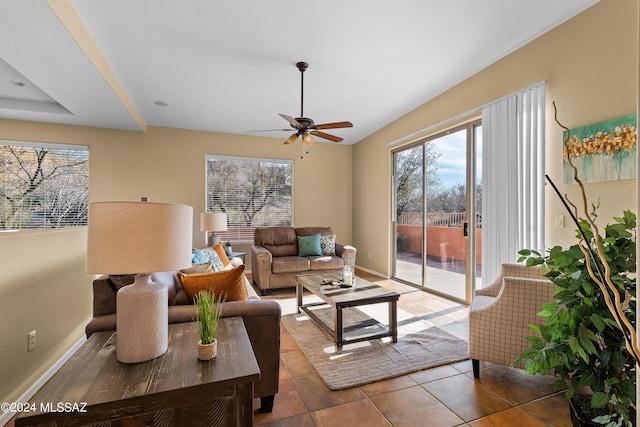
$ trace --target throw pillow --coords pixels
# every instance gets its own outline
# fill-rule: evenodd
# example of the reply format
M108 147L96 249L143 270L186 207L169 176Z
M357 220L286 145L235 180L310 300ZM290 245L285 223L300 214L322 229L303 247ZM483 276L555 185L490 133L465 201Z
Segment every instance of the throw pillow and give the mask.
M233 268L227 256L224 248L222 243L220 242L212 247L218 255L221 260L223 264L223 269L224 269L228 270Z
M226 295L226 301L248 301L248 295L245 287L244 264L232 269L209 273L186 274L182 273L178 273L178 277L185 292L191 302L194 296L202 290L213 289L216 295L223 293Z
M193 249L192 252L192 263L195 264L200 264L205 263L209 261L206 255L202 251L197 249Z
M320 246L321 244L322 255L329 256L335 256L336 254L335 250L336 234L331 234L333 235L321 236Z
M210 262L213 270L215 272L224 270L224 264L216 251L212 247L208 247L201 250L206 257L208 262Z
M310 236L297 236L298 242L299 256L321 256L322 252L320 244L320 233Z

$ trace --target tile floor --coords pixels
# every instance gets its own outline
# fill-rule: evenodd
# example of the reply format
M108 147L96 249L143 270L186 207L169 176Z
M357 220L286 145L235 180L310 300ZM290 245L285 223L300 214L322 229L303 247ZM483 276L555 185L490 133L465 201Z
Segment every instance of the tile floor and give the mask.
M553 394L551 388L554 378L526 375L523 371L497 365L482 364L481 379L474 381L469 360L343 391L329 391L283 325L281 337L280 391L276 396L273 412L267 415L254 411L254 425L266 427L327 427L424 426L433 427L466 426L480 427L491 426L533 426L571 426L567 403L562 392ZM357 275L402 293L398 308L411 314L421 321L427 321L455 335L467 337L467 308L463 306L393 281L379 278L357 270ZM284 315L295 312L295 291L287 290L271 293L266 297L280 302ZM255 408L259 407L259 399L256 399Z

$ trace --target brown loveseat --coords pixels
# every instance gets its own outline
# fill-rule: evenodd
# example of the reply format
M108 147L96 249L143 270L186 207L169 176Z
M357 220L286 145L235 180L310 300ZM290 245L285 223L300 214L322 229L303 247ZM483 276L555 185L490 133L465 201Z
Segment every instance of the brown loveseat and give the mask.
M278 391L279 377L280 329L281 307L276 301L260 299L249 282L245 279L246 288L249 295L249 301L229 301L224 304L222 317L242 317L261 372L261 379L254 384L254 397L261 397L261 412L271 412L275 395ZM118 289L133 282L133 275L127 276L102 276L93 281L94 300L93 305L93 318L86 326L87 337L98 331L116 330L116 293ZM176 271L155 273L151 275L153 281L166 284L168 291L168 323L192 322L196 315L196 307L190 303L180 283Z
M273 289L296 287L295 275L308 274L340 270L343 265L343 257L350 259L355 264L356 251L354 247L335 243L335 255L323 255L299 256L298 237L306 237L318 234L322 236L329 236L333 235L331 227L304 227L300 228L288 227L265 227L256 229L254 235L254 244L251 248L251 267L253 281L261 291L262 295L266 295L266 290Z

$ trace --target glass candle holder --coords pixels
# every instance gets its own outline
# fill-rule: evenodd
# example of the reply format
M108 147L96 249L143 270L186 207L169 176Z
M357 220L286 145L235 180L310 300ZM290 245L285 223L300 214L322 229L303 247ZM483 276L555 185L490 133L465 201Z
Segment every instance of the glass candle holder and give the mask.
M342 280L345 286L352 286L354 281L354 271L353 266L349 265L344 265L342 269Z

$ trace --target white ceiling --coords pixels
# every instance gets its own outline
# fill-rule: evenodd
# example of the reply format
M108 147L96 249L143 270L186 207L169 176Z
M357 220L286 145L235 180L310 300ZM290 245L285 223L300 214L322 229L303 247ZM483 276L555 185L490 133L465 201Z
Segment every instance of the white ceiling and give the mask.
M146 125L242 134L260 129L289 129L288 125L277 113L300 116L300 74L294 63L305 60L310 65L304 76L304 115L319 123L349 120L355 127L326 131L344 138L344 144L353 144L587 8L598 0L407 0L401 1L379 0L265 0L53 0L55 12L45 0L4 0L0 1L0 101L0 118L139 130ZM98 55L86 53L87 43L78 43L69 32L75 17L98 47ZM249 134L286 138L290 131ZM96 66L102 56L108 66ZM77 16L59 13L76 10ZM166 108L155 105L156 101L167 103ZM116 77L110 80L107 69Z

